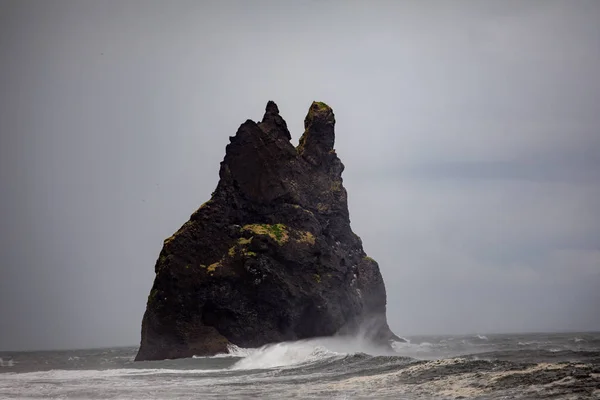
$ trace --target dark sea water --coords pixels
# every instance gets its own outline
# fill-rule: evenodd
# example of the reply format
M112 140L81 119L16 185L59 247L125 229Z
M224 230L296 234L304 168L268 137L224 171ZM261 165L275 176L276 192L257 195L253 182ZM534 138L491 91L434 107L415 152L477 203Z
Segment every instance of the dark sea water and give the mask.
M600 333L570 333L566 334L522 334L408 337L408 343L394 343L394 351L371 348L360 339L327 338L270 345L259 349L232 348L227 355L149 362L133 362L137 347L121 348L34 352L0 352L0 399L205 399L218 398L241 399L367 399L471 399L600 399Z

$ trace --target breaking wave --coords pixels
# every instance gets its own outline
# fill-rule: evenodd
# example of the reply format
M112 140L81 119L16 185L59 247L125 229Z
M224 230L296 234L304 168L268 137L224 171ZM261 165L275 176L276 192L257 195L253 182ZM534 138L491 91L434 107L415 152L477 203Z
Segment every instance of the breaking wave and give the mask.
M338 360L348 356L360 354L375 356L397 356L393 349L374 345L362 337L329 337L271 344L253 350L236 348L229 352L233 354L249 353L245 357L237 362L231 369L262 369L278 367L287 367L320 362L328 360Z

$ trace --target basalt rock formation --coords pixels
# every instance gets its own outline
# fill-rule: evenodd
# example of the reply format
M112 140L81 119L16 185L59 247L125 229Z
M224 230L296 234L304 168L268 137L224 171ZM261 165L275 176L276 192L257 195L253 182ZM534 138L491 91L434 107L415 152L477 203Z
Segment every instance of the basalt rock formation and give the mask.
M219 172L220 179L211 199L202 205L176 233L166 240L155 266L156 275L142 323L141 346L135 360L153 360L225 353L229 344L245 347L255 347L274 342L361 332L378 344L395 338L386 321L386 292L378 264L363 252L361 239L351 231L346 195L341 176L344 166L334 150L334 112L322 102L313 102L305 119L305 131L297 148L290 143L291 136L276 104L269 101L262 122L245 121L231 139Z

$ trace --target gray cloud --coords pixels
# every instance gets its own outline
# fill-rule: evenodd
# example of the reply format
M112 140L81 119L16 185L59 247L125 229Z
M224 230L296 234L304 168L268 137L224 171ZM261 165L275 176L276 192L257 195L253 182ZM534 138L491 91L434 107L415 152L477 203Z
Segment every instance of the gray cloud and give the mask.
M0 349L104 346L136 343L155 261L162 244L214 190L227 139L246 118L260 119L267 100L275 100L297 141L309 102L322 99L333 107L338 121L336 149L346 166L344 177L354 229L362 238L366 249L379 262L387 284L390 324L399 334L422 333L600 329L595 305L600 303L599 178L600 120L600 7L596 1L479 1L449 2L258 1L252 2L64 1L2 1L0 17L0 154L1 214Z

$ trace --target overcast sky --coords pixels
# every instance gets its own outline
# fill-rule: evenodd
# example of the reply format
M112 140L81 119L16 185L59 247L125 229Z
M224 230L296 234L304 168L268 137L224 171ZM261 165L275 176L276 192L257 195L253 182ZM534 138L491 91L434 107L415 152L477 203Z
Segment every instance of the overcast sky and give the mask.
M313 99L331 104L337 118L336 149L346 168L342 178L348 191L352 228L363 240L365 250L379 262L388 291L388 320L396 334L600 330L600 2L594 0L536 1L180 1L48 1L0 0L0 269L0 349L73 348L137 344L146 300L154 277L153 268L164 238L172 235L213 192L228 139L246 119L261 119L267 100L275 100L297 143L303 129L303 119Z

